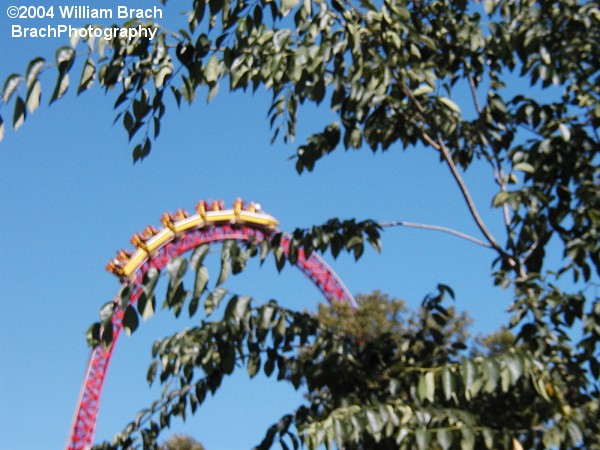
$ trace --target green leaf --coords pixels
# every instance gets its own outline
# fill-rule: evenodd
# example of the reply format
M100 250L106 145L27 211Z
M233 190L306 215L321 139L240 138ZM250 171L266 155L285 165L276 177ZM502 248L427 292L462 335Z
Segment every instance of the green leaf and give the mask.
M560 123L559 125L559 129L561 134L564 141L567 142L569 141L571 137L571 133L569 129L564 123Z
M260 368L260 358L258 357L254 357L254 356L248 358L247 368L247 372L250 378L252 378L256 375Z
M229 248L224 244L221 257L221 267L218 279L215 285L219 286L226 281L231 271L231 264Z
M498 0L484 0L484 8L485 12L489 15L492 15L496 7L496 1Z
M473 430L470 428L461 428L461 439L460 443L461 447L461 450L473 450L475 446L475 436Z
M370 431L373 435L379 432L383 426L382 422L381 421L381 417L372 410L371 409L367 409L366 414L367 423Z
M506 203L509 199L510 197L510 193L505 191L499 191L494 197L492 201L492 206L496 208L501 206Z
M39 107L41 97L41 82L37 79L29 90L27 96L26 102L27 108L31 114Z
M510 371L507 365L505 365L501 367L500 377L501 385L502 392L506 392L510 389L511 381L511 376Z
M475 365L471 359L463 358L461 365L461 373L462 379L464 386L466 398L469 400L472 395L472 390L476 375L476 369Z
M216 82L214 82L210 84L209 92L207 98L207 102L210 102L217 94L219 90L219 84Z
M200 301L200 297L192 297L190 300L188 308L189 317L190 317L194 316L197 311Z
M455 102L450 99L446 97L438 97L437 100L438 101L454 112L459 115L461 114L461 111L459 107Z
M113 341L113 328L112 323L111 323L106 324L102 329L102 335L101 337L103 345L105 348L109 348Z
M159 279L160 271L154 267L150 267L145 274L142 283L142 288L148 297L152 296L154 292L155 287Z
M224 315L225 320L230 320L232 319L237 322L240 321L248 310L251 299L250 297L242 296L234 296L228 303Z
M182 281L178 281L174 283L170 281L167 291L167 298L164 304L174 311L175 317L179 317L183 304L189 293L189 292L184 289Z
M287 327L286 316L282 314L277 320L276 326L272 329L272 331L276 341L277 343L277 339L280 339L284 337Z
M96 322L89 327L86 333L86 341L89 347L94 347L99 344L101 337L100 332L101 334L101 327L100 323Z
M176 283L180 281L187 271L188 263L186 259L180 256L176 256L169 261L166 266L167 272L170 278L171 282Z
M485 383L483 387L484 391L488 393L492 393L496 390L498 382L500 375L500 366L495 358L489 358L484 361L483 368L486 376Z
M144 292L138 300L137 305L137 309L141 316L143 321L147 320L154 315L155 307L155 296L153 295L149 296Z
M546 389L546 385L545 381L541 378L536 378L538 379L532 380L534 387L538 393L545 401L550 402L551 400Z
M126 307L130 302L131 295L133 288L132 284L128 283L124 283L126 284L122 284L118 292L119 304L122 309L126 308Z
M197 271L203 264L204 259L208 254L210 250L210 244L202 244L194 249L190 258L190 263L192 267Z
M281 4L281 8L280 12L282 16L286 16L299 2L299 0L282 0Z
M87 58L83 69L77 93L78 95L87 90L93 85L95 78L96 72L95 68L95 64L93 60L89 58Z
M141 316L143 321L148 319L153 316L156 306L156 301L154 293L154 290L159 278L159 270L151 266L144 275L142 282L142 289L143 291L138 300L137 309Z
M351 237L351 238L347 240L345 246L347 250L350 250L354 246L363 244L364 239L362 235L355 235Z
M420 376L418 386L418 392L419 398L422 402L425 399L429 401L429 402L433 402L434 400L435 385L434 376L432 372L426 372L425 374Z
M425 450L429 448L429 446L431 435L429 431L427 429L423 428L418 428L415 432L415 439L417 446L418 450Z
M530 164L526 162L522 162L515 164L513 167L514 170L518 170L527 173L532 174L535 172L535 168Z
M205 290L209 279L208 269L202 264L196 271L193 294L190 302L188 311L191 318L195 314L199 305L200 297ZM197 265L199 261L193 261L191 265Z
M100 320L103 325L109 323L112 318L113 313L113 311L114 313L115 303L111 301L106 303L102 306L102 307L100 311Z
M448 401L452 398L456 396L455 392L456 388L456 382L454 374L449 367L445 367L442 371L441 379L442 383L442 387L444 394L446 400Z
M220 365L222 371L226 374L232 373L235 367L235 349L231 342L224 340L219 341L219 354L221 358Z
M63 96L69 85L69 79L68 72L73 64L75 53L73 49L69 47L63 46L56 51L56 62L59 72L57 82L50 101L52 103Z
M52 103L57 100L61 98L67 90L69 85L69 77L67 73L59 75L58 79L50 101Z
M571 440L574 444L576 443L580 443L583 439L583 434L578 424L573 421L569 421L567 425L567 428L569 436Z
M130 335L136 330L139 325L139 321L138 314L132 305L128 305L126 309L124 314L122 323L126 333Z
M443 450L448 450L452 446L453 438L453 432L446 428L439 428L436 433L436 437L437 441L442 449Z
M494 440L493 433L491 429L484 426L481 430L482 437L485 445L487 449L493 449L494 447Z
M16 131L21 127L24 122L26 115L26 107L25 103L22 98L18 96L15 103L13 119L13 127Z
M219 62L217 56L213 55L209 60L204 70L205 78L208 83L217 81L219 74Z
M69 70L73 63L73 60L75 56L75 53L73 49L69 47L64 46L57 49L56 54L56 63L58 67L61 72Z
M521 376L523 372L523 366L522 362L520 358L517 354L506 354L503 359L504 359L510 372L511 384L513 385Z
M171 76L172 72L172 67L169 65L162 65L156 74L154 78L155 83L155 87L158 89L162 87L163 87L165 80L169 78Z
M22 79L22 76L12 73L14 74L9 75L6 80L4 84L3 91L3 100L5 104L9 102L18 85Z
M426 84L422 84L413 91L413 95L416 97L424 95L433 92L433 88L430 85Z
M205 314L208 316L217 308L220 302L223 298L227 292L227 290L223 288L217 288L208 295L207 296L204 303Z
M260 312L258 326L259 331L266 331L270 328L272 320L275 310L271 305L266 305L260 308Z
M196 275L194 284L193 297L200 297L206 288L209 278L208 269L203 265L196 271Z
M32 60L29 64L26 73L26 84L29 89L38 79L39 74L41 70L44 66L47 61L43 58L39 57Z

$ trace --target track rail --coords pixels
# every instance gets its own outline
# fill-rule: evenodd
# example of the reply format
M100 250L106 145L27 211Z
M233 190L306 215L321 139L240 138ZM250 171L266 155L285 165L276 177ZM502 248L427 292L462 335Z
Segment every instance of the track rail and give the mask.
M198 203L197 215L191 216L183 211L178 211L175 216L164 215L162 221L165 227L159 231L149 226L143 234L135 234L131 242L139 248L133 253L121 251L116 259L110 262L107 269L119 276L124 284L133 281L134 288L130 298L131 304L135 304L142 292L141 282L145 273L152 267L159 269L163 269L171 258L185 253L203 244L232 240L244 242L258 242L270 238L276 231L277 221L271 216L256 210L253 203L246 210L241 200L236 200L233 210L224 210L221 202L212 202L211 211L206 212L207 202ZM93 348L88 362L80 395L66 448L68 450L88 450L92 446L102 390L112 355L122 328L123 311L119 306L118 295L114 300L116 311L112 317L113 333L113 341L107 349L100 346ZM299 249L296 265L315 285L329 302L344 301L355 307L356 303L343 283L328 264L314 252L307 259L303 250ZM281 247L287 256L290 243L289 237L284 236L281 241Z

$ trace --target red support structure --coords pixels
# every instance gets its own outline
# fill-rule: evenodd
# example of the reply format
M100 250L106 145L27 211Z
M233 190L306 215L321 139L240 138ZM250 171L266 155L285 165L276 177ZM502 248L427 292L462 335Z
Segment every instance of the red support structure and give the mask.
M113 318L113 340L109 348L105 349L100 346L93 349L87 367L81 392L67 446L67 450L89 450L92 446L102 389L112 354L122 327L123 310L118 309ZM170 259L205 243L214 243L232 240L247 242L259 242L270 237L273 233L261 227L249 225L237 226L224 224L202 229L195 229L185 233L162 247L145 262L136 273L134 283L136 287L131 296L131 303L135 304L142 292L141 283L144 275L151 266L162 270ZM303 250L299 249L296 265L315 285L329 302L344 301L356 306L354 299L330 266L314 252L307 260ZM290 242L288 237L284 236L281 242L282 248L287 255ZM115 305L119 305L119 299L115 298Z

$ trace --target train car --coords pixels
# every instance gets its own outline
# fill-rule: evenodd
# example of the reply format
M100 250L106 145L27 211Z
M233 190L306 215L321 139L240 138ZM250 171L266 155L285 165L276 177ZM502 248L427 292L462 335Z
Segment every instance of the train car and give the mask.
M245 225L262 228L270 232L275 231L279 222L272 216L262 211L260 204L252 202L247 205L240 199L236 199L231 209L225 209L223 202L219 200L211 202L199 201L196 208L196 214L192 215L181 209L174 214L165 213L160 219L164 227L159 229L149 225L142 233L135 233L130 241L137 248L133 253L122 250L118 253L117 258L111 260L107 266L108 271L122 278L130 277L159 250L165 245L186 232L206 227L226 224L237 225Z

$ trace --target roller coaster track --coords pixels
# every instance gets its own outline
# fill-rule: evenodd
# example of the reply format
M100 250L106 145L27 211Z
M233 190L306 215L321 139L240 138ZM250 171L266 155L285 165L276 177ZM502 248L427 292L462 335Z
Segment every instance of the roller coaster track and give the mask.
M132 242L137 248L134 252L120 251L117 257L108 264L107 269L119 277L122 283L132 283L134 287L129 302L134 305L142 293L141 282L149 268L163 269L171 258L185 253L203 244L223 242L229 240L258 243L271 238L277 231L278 220L260 210L260 206L251 203L247 206L240 200L236 200L232 209L225 209L220 201L209 203L201 201L196 208L197 214L191 215L181 209L173 215L166 214L161 218L164 228L160 229L149 227L142 233L133 235ZM124 310L120 308L119 295L114 298L115 312L112 317L113 339L108 349L98 345L91 351L66 450L89 450L92 446L102 390L111 358L123 325ZM335 272L321 257L313 252L308 259L300 248L295 265L310 279L328 301L345 301L356 307L355 301ZM286 256L290 245L289 237L284 235L280 245Z

